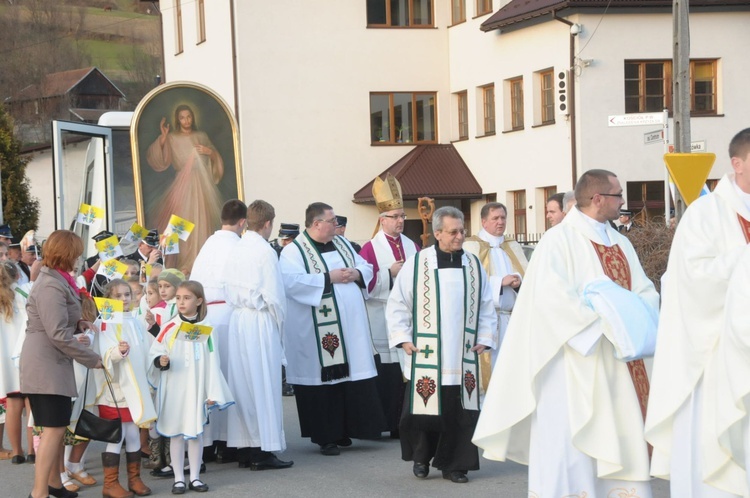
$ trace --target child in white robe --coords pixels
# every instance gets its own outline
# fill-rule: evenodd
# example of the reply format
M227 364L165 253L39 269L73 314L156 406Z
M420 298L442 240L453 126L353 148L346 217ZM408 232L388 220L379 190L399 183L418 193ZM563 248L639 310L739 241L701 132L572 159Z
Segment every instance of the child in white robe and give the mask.
M208 420L209 410L217 408L222 410L235 403L221 370L216 339L212 334L205 340L192 340L180 333L180 327L185 323L209 326L204 320L206 315L205 295L201 284L194 281L186 281L178 285L176 296L178 315L163 326L159 335L151 347L149 380L157 390L158 419L156 426L158 434L170 438L170 450L174 475L173 494L182 494L186 488L184 472L184 448L187 440L190 477L188 488L200 492L208 491L208 486L200 480L199 475L203 445L203 432Z
M100 332L96 336L94 349L101 355L106 372L110 374L114 393L114 400L104 377L104 372L96 372L96 400L101 418L116 419L119 413L122 419L123 438L119 443L108 443L102 455L104 474L103 496L124 496L128 494L119 483L119 467L122 444L126 443L126 453L128 489L139 496L149 495L151 491L140 478L140 452L141 444L139 427L148 427L156 418L156 413L151 397L147 379L148 355L153 338L129 311L131 304L131 287L125 280L114 279L105 287L105 297L123 302L123 324L115 324L96 321Z

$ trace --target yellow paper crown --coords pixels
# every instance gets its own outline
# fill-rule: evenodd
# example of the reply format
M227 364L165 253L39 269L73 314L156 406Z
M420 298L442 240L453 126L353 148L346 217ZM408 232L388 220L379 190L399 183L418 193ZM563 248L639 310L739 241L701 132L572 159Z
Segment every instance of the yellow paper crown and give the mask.
M372 193L380 214L395 209L403 209L403 204L402 193L400 183L392 174L388 173L384 181L379 177L375 178L372 188Z

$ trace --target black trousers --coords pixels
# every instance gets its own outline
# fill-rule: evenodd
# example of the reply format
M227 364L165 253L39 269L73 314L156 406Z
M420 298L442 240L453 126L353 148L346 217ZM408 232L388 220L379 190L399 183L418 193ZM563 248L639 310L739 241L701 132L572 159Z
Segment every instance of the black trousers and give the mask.
M471 441L479 415L478 411L463 410L460 386L441 386L441 416L411 415L410 407L411 381L407 386L400 424L400 437L403 460L426 464L432 462L432 466L443 471L466 471L479 469L479 458L478 449Z
M376 382L383 412L386 422L386 430L391 431L395 431L399 429L399 425L406 383L404 381L400 365L399 363L382 364L378 362L376 363L378 375Z
M317 386L294 385L295 395L302 437L310 437L312 442L321 445L335 442L346 437L362 439L377 439L385 429L385 420L379 400L375 378L362 380L343 382L338 384Z

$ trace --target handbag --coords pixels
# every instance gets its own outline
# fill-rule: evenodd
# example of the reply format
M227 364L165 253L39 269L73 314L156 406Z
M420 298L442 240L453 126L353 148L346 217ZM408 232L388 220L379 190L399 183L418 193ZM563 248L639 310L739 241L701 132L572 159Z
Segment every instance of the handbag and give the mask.
M118 411L118 418L113 420L102 418L83 408L81 412L74 431L75 435L92 440L102 441L112 443L119 443L122 439L122 421L108 372L104 368L104 375L113 400ZM83 400L85 405L88 384L89 368L86 375L84 394Z

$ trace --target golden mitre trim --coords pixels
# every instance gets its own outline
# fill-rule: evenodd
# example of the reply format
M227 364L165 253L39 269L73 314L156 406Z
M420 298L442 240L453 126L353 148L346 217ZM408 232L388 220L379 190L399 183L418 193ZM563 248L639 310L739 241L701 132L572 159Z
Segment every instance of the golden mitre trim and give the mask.
M384 181L379 176L375 178L372 188L372 193L380 214L386 212L396 209L403 209L403 204L402 193L400 183L392 174L388 173Z

